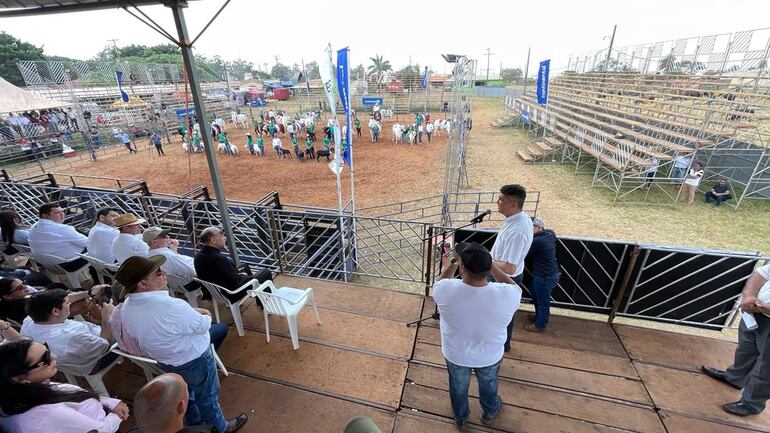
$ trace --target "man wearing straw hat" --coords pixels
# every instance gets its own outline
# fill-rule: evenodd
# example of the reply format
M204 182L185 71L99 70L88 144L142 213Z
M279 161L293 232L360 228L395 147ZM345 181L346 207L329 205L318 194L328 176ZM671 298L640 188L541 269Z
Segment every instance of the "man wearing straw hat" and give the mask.
M129 257L137 255L140 256L146 256L149 250L148 246L143 240L141 235L143 231L142 225L147 221L131 213L120 215L120 216L114 220L114 226L118 229L120 233L113 242L112 247L112 251L118 264L122 263Z
M208 311L194 308L182 300L168 295L166 274L159 268L167 261L163 255L149 258L133 256L126 259L117 271L115 278L124 288L120 298L126 298L119 311L118 333L127 335L138 344L140 350L158 362L159 367L166 372L180 374L188 386L189 404L184 418L188 426L205 423L214 427L219 432L233 432L241 428L248 420L247 415L243 413L229 420L224 417L218 401L220 385L217 373L217 366L211 347L211 316Z

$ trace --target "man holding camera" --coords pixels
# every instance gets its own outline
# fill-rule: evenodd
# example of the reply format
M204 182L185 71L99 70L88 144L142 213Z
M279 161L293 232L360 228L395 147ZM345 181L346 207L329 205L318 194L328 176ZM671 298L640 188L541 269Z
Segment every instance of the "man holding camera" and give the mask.
M490 424L502 410L503 403L497 392L497 377L503 357L503 344L507 337L506 328L520 304L522 292L509 275L494 262L488 250L479 244L462 242L455 246L454 257L435 284L433 296L440 314L441 344L448 371L450 398L456 425L461 429L465 427L469 416L468 390L472 369L477 377L483 424ZM490 271L496 282L488 282L487 277ZM458 269L461 279L452 278Z

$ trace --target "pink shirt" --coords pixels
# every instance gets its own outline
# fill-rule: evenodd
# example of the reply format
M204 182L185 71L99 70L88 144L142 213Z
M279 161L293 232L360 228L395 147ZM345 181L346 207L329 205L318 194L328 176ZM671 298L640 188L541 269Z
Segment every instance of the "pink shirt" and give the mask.
M39 405L23 413L6 417L0 417L0 428L7 433L82 433L94 431L101 433L116 433L122 421L116 414L110 411L122 401L112 398L100 397L98 400L94 398L88 399L81 402L70 402ZM60 390L73 391L82 389L74 385L50 382Z

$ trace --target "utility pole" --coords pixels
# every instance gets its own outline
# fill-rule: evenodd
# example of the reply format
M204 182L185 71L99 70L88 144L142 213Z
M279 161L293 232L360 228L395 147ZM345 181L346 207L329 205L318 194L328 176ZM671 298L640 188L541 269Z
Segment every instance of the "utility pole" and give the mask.
M524 91L526 94L528 79L528 69L530 61L530 59L531 47L528 48L527 60L525 65L524 80Z
M612 35L610 41L608 52L605 64L605 73L609 68L609 64L613 45L616 31L617 27L617 25L615 25L613 29Z
M491 54L492 55L490 48L487 48L487 55L486 53L487 59L486 78L487 82L489 79L489 70Z

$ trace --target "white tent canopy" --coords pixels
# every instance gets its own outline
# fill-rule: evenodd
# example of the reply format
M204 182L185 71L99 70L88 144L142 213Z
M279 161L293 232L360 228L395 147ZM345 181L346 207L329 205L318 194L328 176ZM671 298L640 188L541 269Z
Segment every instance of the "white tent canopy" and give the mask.
M4 114L32 110L39 110L72 105L71 103L37 96L30 92L17 87L0 77L0 113Z

